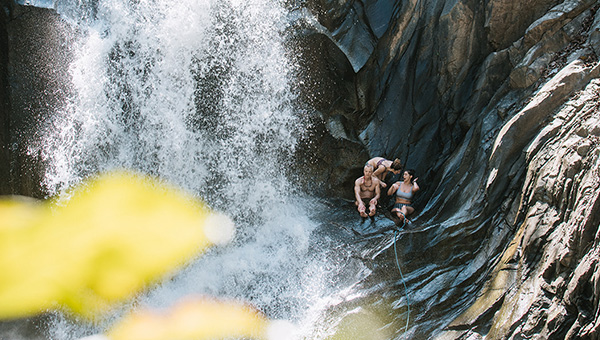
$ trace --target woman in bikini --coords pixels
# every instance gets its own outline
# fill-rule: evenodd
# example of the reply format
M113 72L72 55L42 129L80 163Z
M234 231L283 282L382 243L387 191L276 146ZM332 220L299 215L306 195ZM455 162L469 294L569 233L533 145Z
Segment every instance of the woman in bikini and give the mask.
M373 175L379 179L383 188L387 187L385 180L388 173L399 174L402 168L402 165L399 159L396 158L394 161L388 160L382 157L375 157L366 162L373 167L374 170Z
M417 178L414 178L414 170L410 169L403 172L403 181L394 183L388 190L388 195L396 194L396 198L392 213L395 213L402 223L406 217L414 212L414 208L412 206L413 195L420 189L417 183Z
M376 212L376 206L380 196L380 182L378 178L373 175L373 167L367 163L364 167L363 172L364 176L359 177L355 182L354 188L355 196L355 203L358 207L358 211L361 217L374 216ZM366 209L367 204L369 207L369 211L367 216Z

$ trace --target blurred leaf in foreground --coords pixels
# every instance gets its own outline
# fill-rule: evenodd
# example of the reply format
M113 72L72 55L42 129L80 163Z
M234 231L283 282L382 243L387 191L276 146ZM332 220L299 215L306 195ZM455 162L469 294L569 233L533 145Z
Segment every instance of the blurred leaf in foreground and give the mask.
M133 314L123 320L106 335L109 340L166 340L170 339L187 340L222 339L242 338L249 339L266 339L270 322L261 312L247 305L232 301L218 301L207 298L189 298L165 312L149 311Z
M14 318L34 315L49 309L66 307L82 316L90 318L107 310L110 305L131 297L150 283L158 280L184 264L211 244L204 227L209 216L210 234L222 226L214 226L221 221L232 230L232 223L226 218L214 218L200 202L182 193L143 176L123 173L115 173L102 176L83 185L73 191L71 199L63 206L47 202L42 203L15 198L0 199L0 292L0 318Z

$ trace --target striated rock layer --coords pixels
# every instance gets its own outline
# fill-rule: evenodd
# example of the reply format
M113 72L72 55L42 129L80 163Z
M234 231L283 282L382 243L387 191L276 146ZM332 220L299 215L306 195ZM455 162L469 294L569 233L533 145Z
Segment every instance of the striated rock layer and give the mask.
M328 67L343 68L345 77L337 79L337 88L323 87L319 89L331 102L314 101L331 138L364 146L369 156L400 157L409 168L416 168L423 190L417 201L416 230L402 237L402 260L412 298L413 323L406 336L416 339L525 339L598 339L600 282L598 263L600 211L599 145L600 23L597 1L442 1L369 2L313 0L308 4L322 26L311 34L326 37L331 43L321 43L328 55L344 53L347 63L336 60ZM387 296L391 290L397 296L396 305L406 305L399 278L390 278L384 285L376 279L388 275L395 259L388 249L369 259L376 262L373 277L361 283L375 295ZM354 169L345 173L357 176L362 163L353 159L329 161L327 153L320 153L319 165L331 164L330 173L342 174L338 167ZM347 178L326 177L333 195L348 196ZM332 84L331 74L306 75L315 84ZM318 70L326 68L308 60L307 64ZM331 53L333 43L340 50Z
M468 338L475 339L485 335L488 339L511 338L569 339L598 338L598 302L600 271L598 267L600 210L600 175L599 142L600 114L597 109L600 92L600 79L593 79L586 88L564 104L558 112L548 119L548 123L535 137L525 151L527 171L518 202L507 215L516 215L513 219L519 223L513 237L498 263L491 272L476 300L459 316L449 324L440 339Z

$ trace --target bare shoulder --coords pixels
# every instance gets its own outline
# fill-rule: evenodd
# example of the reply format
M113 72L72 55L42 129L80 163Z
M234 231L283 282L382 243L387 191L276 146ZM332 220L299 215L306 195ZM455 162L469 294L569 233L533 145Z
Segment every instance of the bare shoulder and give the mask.
M363 176L359 177L359 178L355 180L355 184L358 185L359 185L363 184L364 180L364 176Z

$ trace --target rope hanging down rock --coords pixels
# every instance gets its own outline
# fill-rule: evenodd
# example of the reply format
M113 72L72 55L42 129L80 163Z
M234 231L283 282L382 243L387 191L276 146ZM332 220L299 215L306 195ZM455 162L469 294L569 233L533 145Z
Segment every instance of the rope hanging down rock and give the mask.
M408 330L410 314L410 304L408 295L408 291L399 262L397 250L396 243L398 232L398 230L403 229L406 224L406 215L405 217L403 213L403 222L402 227L398 228L399 229L394 229L394 249L396 264L400 274L403 285L404 286L407 305L407 317L405 329L405 335Z

